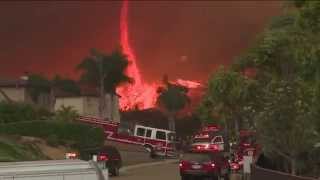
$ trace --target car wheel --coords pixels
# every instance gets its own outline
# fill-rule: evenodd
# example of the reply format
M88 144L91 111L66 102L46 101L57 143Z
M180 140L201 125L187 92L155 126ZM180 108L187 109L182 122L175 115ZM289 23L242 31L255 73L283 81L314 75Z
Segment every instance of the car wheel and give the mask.
M151 153L153 150L153 149L150 145L146 145L144 146L147 152Z
M181 180L190 180L190 176L184 174L182 175L181 176Z
M119 176L119 168L118 167L114 167L111 171L111 175L114 176Z

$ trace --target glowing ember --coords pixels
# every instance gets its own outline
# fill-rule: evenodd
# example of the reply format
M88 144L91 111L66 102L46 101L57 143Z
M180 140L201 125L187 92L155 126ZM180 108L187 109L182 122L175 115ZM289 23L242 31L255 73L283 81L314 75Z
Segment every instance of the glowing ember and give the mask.
M136 108L141 109L153 108L155 106L158 94L157 93L157 88L159 85L155 83L151 84L145 83L142 78L141 74L138 68L137 63L136 57L133 50L130 45L129 41L128 20L128 1L126 0L123 3L121 10L120 25L120 38L121 44L124 54L126 54L130 63L127 70L126 74L134 79L134 83L122 86L117 88L117 92L121 97L119 101L121 111L122 110L128 110ZM186 80L178 79L175 83L184 86L188 88L196 88L200 87L201 83Z
M129 42L128 25L128 1L124 0L121 10L120 24L120 28L121 34L120 33L121 45L124 52L127 56L130 64L127 70L127 75L134 79L134 83L124 86L118 88L117 93L121 96L120 101L120 108L123 110L127 110L135 108L144 109L151 108L155 106L157 95L157 91L156 93L157 86L154 84L151 85L143 82L140 72L137 66L136 59L134 52L131 47Z
M183 86L184 86L190 89L198 88L202 85L198 82L188 80L178 79L177 80L175 83L180 85Z

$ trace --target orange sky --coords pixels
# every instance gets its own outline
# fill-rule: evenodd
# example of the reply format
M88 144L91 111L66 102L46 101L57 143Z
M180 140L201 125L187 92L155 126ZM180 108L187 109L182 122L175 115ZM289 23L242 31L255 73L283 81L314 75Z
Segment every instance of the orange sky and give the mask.
M158 1L138 1L129 3L129 24L130 42L136 52L138 64L145 79L149 81L160 80L163 74L168 74L171 80L179 77L192 80L204 80L220 65L227 65L243 52L254 40L257 34L262 31L273 16L280 14L282 2L278 1L205 1L201 2L195 1L178 1L174 2ZM116 1L106 2L87 2L83 1L75 2L19 2L0 2L0 76L21 76L25 71L38 72L50 75L59 73L65 76L75 77L74 67L87 55L90 48L95 47L108 52L119 43L119 21L121 2Z

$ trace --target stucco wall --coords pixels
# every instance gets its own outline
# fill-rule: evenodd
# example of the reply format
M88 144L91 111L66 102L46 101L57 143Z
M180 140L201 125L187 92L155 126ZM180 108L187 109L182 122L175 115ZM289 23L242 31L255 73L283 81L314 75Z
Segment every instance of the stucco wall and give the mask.
M94 97L84 97L84 110L83 115L86 116L98 116L99 114L99 103L98 98Z
M70 106L74 108L80 115L83 115L84 111L84 98L82 97L62 97L60 98L56 98L55 107L54 105L54 110L56 111L62 107L60 106L66 106L66 107Z
M99 100L97 97L83 96L81 97L62 97L56 98L56 102L54 108L55 111L59 109L62 105L66 106L70 106L74 107L75 111L76 109L80 115L87 116L99 116ZM110 119L111 113L111 106L113 105L113 121L117 121L120 122L120 115L118 105L118 97L114 96L114 100L110 101L110 96L106 96L106 114L108 119ZM114 103L112 104L111 104L112 101Z
M2 87L1 89L12 101L21 102L25 102L26 100L26 95L25 88L19 88L21 87L13 88ZM6 99L0 92L0 101L6 101Z

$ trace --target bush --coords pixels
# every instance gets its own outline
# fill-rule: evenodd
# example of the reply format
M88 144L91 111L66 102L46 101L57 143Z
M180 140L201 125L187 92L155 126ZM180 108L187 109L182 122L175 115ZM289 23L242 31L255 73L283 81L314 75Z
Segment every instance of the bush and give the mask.
M56 147L61 144L61 143L58 138L57 135L51 134L53 135L49 135L47 139L47 144L51 146Z
M2 123L17 122L35 120L37 117L37 113L35 109L30 105L21 103L12 103L0 102L0 122Z
M33 120L47 120L55 114L51 112L47 109L43 108L38 108L36 111L36 117L37 115L36 119Z
M28 121L30 122L25 122L4 124L0 125L0 135L13 135L28 136L37 137L45 139L49 141L48 143L52 143L58 145L62 145L66 144L70 145L75 148L80 149L85 148L98 147L102 146L104 142L104 133L102 129L79 123L64 122L50 121Z
M60 121L75 121L79 116L78 112L76 110L75 111L73 107L69 106L61 106L60 109L57 110L55 114L54 119Z
M34 108L32 105L24 103L14 103L0 102L0 123L11 123L16 122L31 121L43 119L47 119L48 117L52 116L52 113L47 110L43 108Z

